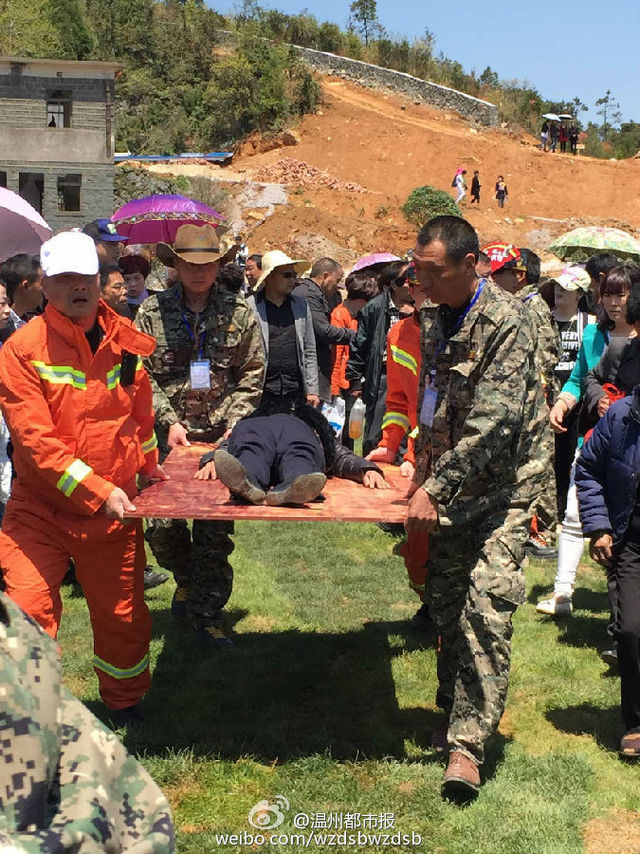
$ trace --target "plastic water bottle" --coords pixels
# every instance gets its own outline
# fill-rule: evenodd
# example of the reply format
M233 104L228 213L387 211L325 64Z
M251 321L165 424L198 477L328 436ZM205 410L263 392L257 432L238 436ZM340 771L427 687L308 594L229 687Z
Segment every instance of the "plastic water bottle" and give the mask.
M363 434L363 429L365 410L365 406L361 398L357 398L350 412L349 425L349 436L353 441L361 438Z

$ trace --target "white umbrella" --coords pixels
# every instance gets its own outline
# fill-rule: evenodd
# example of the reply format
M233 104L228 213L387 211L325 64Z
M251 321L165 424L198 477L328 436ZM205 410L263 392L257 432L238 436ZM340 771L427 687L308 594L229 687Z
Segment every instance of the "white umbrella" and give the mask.
M550 121L559 121L561 120L559 115L551 113L550 113L542 115L544 116L541 117Z
M572 120L573 118L573 116L569 114L559 114L559 119L564 120Z
M43 218L30 204L17 194L5 188L0 188L0 262L18 253L37 254L43 242L52 236L52 230Z

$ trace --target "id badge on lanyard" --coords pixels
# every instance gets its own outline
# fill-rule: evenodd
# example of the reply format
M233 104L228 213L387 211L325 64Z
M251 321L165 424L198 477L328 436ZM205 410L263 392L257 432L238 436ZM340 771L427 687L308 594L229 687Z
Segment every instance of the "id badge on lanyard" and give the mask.
M190 362L190 380L192 389L205 389L207 390L211 388L211 378L210 374L211 368L211 363L209 359L198 359Z
M423 398L420 413L420 422L427 427L432 427L438 400L438 392L435 384L436 370L432 369L429 375L429 381L425 385Z

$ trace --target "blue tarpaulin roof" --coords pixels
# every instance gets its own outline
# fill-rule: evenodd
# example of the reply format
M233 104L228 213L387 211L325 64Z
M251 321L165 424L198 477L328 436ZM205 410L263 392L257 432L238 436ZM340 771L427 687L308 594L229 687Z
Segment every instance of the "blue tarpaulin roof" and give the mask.
M114 154L114 162L124 162L132 160L146 162L166 162L187 159L205 159L209 161L225 164L231 161L233 156L233 152L211 152L207 153L184 153L168 155L147 155L125 154Z

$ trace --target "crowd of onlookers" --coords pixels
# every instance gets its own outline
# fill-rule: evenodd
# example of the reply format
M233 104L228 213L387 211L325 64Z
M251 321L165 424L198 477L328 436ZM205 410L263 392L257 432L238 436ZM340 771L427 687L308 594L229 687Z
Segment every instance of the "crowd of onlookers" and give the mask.
M203 461L200 479L218 475L236 495L257 504L303 503L318 496L329 472L358 481L371 488L386 488L379 463L397 464L409 483L415 471L414 440L419 424L419 388L422 356L421 327L438 307L431 304L411 254L358 261L347 274L336 258L299 259L278 250L252 254L210 249L217 287L245 295L260 342L264 371L256 415L265 418L270 430L242 420L243 440L237 425L225 433L221 450ZM536 367L548 409L549 434L555 449L546 507L542 500L532 523L528 551L540 559L558 559L553 596L538 603L537 612L554 617L572 614L572 599L585 536L591 537L591 555L607 567L611 616L605 662L620 667L626 754L640 755L640 500L637 491L640 451L640 398L634 390L640 383L640 269L608 253L595 253L584 266L574 265L542 277L540 259L532 250L507 244L489 244L478 254L475 273L481 283L488 278L525 307L535 331ZM150 246L128 246L106 220L96 220L84 228L98 252L101 297L108 306L149 333L148 298L177 286L187 292L178 250L166 246L171 266L163 266ZM43 310L42 271L38 257L22 254L6 260L0 269L0 345ZM273 467L248 475L248 464L237 465L247 447L274 455L281 442L307 443L310 457L273 484ZM3 420L0 450L0 508L3 512L11 487L10 439ZM423 598L426 557L402 549L413 589ZM211 362L191 355L191 390L210 389ZM361 456L356 458L349 417L356 406L365 408ZM193 305L185 303L182 319L196 342L201 314L196 294ZM342 414L329 444L314 411ZM412 623L417 630L432 629L427 606L421 603ZM199 251L191 226L184 227L183 251ZM495 193L501 207L509 191L499 175ZM479 203L480 182L475 172L471 201ZM464 195L464 169L453 180ZM562 524L556 549L556 513ZM149 587L161 581L150 570ZM300 420L312 431L306 438ZM226 331L233 338L233 323Z

